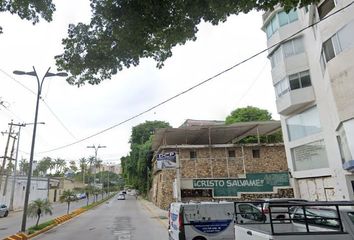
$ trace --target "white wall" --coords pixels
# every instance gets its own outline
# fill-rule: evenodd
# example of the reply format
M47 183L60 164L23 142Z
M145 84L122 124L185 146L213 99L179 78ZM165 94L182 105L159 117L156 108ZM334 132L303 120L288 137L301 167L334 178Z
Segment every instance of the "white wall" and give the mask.
M48 178L33 178L32 176L30 194L29 198L29 202L39 198L42 199L47 199L48 195ZM14 210L21 209L23 208L27 181L27 177L20 176L16 178L15 188L14 195L14 200L13 204ZM12 176L9 176L7 190L7 191L4 197L3 193L5 182L5 177L3 178L3 182L0 193L0 202L6 204L9 208L11 195L13 179Z

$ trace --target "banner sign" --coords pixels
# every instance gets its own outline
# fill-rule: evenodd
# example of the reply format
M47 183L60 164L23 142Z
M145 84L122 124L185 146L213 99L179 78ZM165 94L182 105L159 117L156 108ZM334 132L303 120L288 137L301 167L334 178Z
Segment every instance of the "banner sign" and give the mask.
M246 178L232 179L193 179L193 189L213 189L213 194L215 197L219 197L238 196L240 192L244 193L251 192L253 193L274 192L274 187L286 187L290 186L288 172L281 172L279 173L254 173L246 174Z
M176 168L176 152L165 152L167 153L157 154L156 160L157 158L157 167L158 169L171 168Z

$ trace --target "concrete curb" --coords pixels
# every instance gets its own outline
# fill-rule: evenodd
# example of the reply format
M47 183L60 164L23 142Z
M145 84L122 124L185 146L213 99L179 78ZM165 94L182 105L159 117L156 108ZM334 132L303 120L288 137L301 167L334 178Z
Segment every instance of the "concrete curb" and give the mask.
M26 234L22 233L18 233L14 235L12 235L3 239L4 240L27 240L28 238Z
M4 240L25 240L30 239L51 229L71 219L80 215L81 214L102 204L108 200L115 196L115 194L112 194L112 195L108 197L103 201L88 209L82 208L75 209L75 210L68 214L63 215L58 217L54 219L54 223L40 230L28 235L24 233L18 233L14 235L9 236L3 239Z

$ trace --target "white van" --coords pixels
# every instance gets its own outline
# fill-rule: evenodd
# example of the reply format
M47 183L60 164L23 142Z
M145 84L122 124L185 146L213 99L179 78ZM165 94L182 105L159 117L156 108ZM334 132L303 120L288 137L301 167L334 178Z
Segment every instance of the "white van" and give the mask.
M190 203L181 203L175 202L170 204L169 217L169 240L234 240L235 238L234 230L235 216L235 206L233 202L212 202ZM253 204L243 203L239 205L237 204L238 211L242 210L247 208L247 214L240 214L238 221L245 222L255 221L255 216L262 213ZM249 214L250 209L253 209L256 214Z

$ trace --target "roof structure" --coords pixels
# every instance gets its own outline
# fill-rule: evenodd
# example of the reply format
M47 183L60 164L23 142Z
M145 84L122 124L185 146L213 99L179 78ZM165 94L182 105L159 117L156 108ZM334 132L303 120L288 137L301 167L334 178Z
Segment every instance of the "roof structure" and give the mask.
M180 127L180 128L183 127L202 126L209 125L224 125L225 123L225 121L217 120L203 120L187 119Z
M153 137L152 150L157 150L160 146L167 145L203 145L222 144L235 143L248 136L269 135L279 130L281 127L280 121L261 121L257 122L245 122L226 125L205 125L188 127L183 125L179 128L168 128L158 129Z

